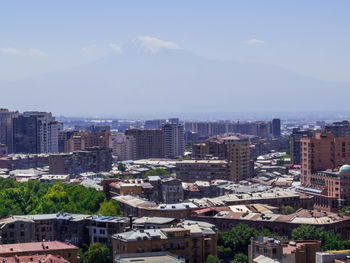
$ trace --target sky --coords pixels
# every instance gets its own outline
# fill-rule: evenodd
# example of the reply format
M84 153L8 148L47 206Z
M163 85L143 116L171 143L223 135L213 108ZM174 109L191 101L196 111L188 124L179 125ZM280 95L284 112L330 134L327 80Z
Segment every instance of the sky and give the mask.
M262 0L192 1L155 1L151 0L143 1L91 1L87 0L79 1L27 1L5 0L0 3L0 82L11 82L77 67L93 62L111 53L121 54L129 43L140 42L140 46L154 53L160 49L183 50L208 59L262 64L276 66L298 74L326 81L350 83L350 20L348 16L350 8L350 1L345 0L327 1L318 0L302 1L278 1Z

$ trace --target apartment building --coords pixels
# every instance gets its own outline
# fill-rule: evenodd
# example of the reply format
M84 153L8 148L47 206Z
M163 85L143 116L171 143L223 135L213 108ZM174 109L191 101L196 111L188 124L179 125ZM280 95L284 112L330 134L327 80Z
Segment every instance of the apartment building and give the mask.
M227 180L231 180L230 173L229 162L225 160L184 160L176 163L176 177L181 180L185 182L193 182L201 180L210 181L216 179Z
M98 146L86 148L84 151L76 151L71 153L63 154L53 154L49 156L49 160L50 172L52 174L74 174L74 175L86 172L93 172L110 171L112 168L112 149Z
M161 158L165 158L165 149L164 145L165 141L164 134L162 130L146 130L134 129L130 129L125 131L125 135L134 137L135 147L135 159Z
M118 254L149 253L147 252L167 251L183 258L190 263L200 263L205 261L209 254L217 255L217 235L215 226L204 222L185 221L172 228L150 229L134 230L114 235L113 238L113 259Z
M301 144L301 165L302 163L301 172L301 182L303 186L308 186L312 185L311 180L311 175L319 171L323 171L329 169L338 169L344 164L350 164L350 137L335 137L330 133L325 133L316 133L315 137L303 138L300 140Z
M23 112L25 113L18 114L12 119L13 125L13 151L16 153L58 153L59 149L58 144L58 139L60 130L62 130L62 123L56 121L55 117L53 117L51 113L43 112Z
M232 136L223 138L224 144L227 145L230 174L230 179L235 182L248 178L250 175L250 154L249 141L247 137L237 136Z
M301 145L300 140L303 138L307 137L311 137L313 134L314 133L310 130L302 130L298 128L294 128L291 135L290 136L290 151L291 163L294 164L301 164Z
M172 124L173 123L167 123L163 125L162 124L161 130L163 131L164 135L164 149L165 157L168 158L173 158L177 157L185 155L184 154L184 148L185 144L184 141L184 126L176 123Z
M8 109L0 108L0 144L6 145L8 149L8 152L11 153L13 152L13 132L12 121L13 117L17 114L14 112L10 112Z

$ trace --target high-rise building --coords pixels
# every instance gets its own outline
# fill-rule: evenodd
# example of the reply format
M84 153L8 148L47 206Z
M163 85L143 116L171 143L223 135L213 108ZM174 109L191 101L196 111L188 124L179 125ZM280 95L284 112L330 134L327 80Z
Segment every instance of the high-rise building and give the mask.
M38 124L36 116L25 116L21 115L13 119L13 151L16 153L40 153L40 142L38 134Z
M250 175L250 154L249 141L247 137L237 136L231 136L229 137L223 138L224 144L227 145L228 159L230 167L230 174L231 180L236 182L248 178Z
M58 153L59 149L58 144L59 131L62 129L62 124L58 122L54 118L51 113L43 112L26 112L19 114L13 118L13 149L15 153Z
M311 175L319 171L323 171L329 169L337 169L341 166L345 164L350 164L350 137L335 137L330 133L316 133L315 137L303 138L300 140L301 146L301 157L302 161L301 174L301 183L305 186L311 185Z
M297 164L297 165L301 164L301 147L300 140L303 138L307 137L311 137L313 134L314 133L310 130L302 130L298 128L294 128L291 135L290 136L290 151L291 163L293 164Z
M175 124L167 123L162 126L162 130L164 134L164 138L165 142L164 141L165 153L165 157L172 158L185 155L184 154L184 126L179 124Z
M162 125L166 123L166 119L155 119L153 120L146 120L145 123L145 127L144 125L145 130L151 130L160 129Z
M250 168L250 152L249 141L248 137L240 136L232 136L221 138L213 138L203 143L193 145L193 157L197 159L209 159L215 157L222 161L227 159L229 168L229 176L232 181L237 181L245 179L251 175ZM215 179L215 173L213 173L211 179Z
M281 134L281 120L279 119L273 119L272 122L272 135L275 137L279 137Z
M12 123L12 119L16 113L12 112L11 113L8 109L4 109L0 108L0 144L3 144L7 146L9 154L13 152L13 140Z
M324 129L326 133L327 132L331 132L332 133L334 137L350 137L350 125L349 121L345 120L341 122L335 122L332 124L326 125Z
M131 136L134 138L135 148L135 155L133 159L137 159L158 158L165 158L164 145L164 134L162 130L146 130L134 129L130 129L125 132L125 136Z

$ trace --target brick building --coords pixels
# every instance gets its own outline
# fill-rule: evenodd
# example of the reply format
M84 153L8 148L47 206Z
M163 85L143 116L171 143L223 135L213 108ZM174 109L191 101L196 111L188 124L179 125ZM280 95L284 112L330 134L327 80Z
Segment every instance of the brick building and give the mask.
M285 263L316 263L316 252L321 251L321 241L316 240L314 241L310 240L306 241L286 242L282 242L273 238L263 237L259 237L257 241L252 240L248 248L249 263L259 262L254 260L261 255L278 262Z
M177 178L185 182L194 182L199 180L203 180L210 181L215 179L230 180L230 171L228 162L225 160L184 160L176 163L176 174Z
M301 183L305 186L312 185L311 180L311 175L319 171L323 171L329 169L337 169L344 164L350 164L350 137L335 137L330 133L316 133L315 137L303 138L300 140L301 144Z
M350 217L344 216L340 216L336 213L314 210L300 209L293 213L288 215L284 215L276 213L265 208L262 209L247 205L245 206L240 205L238 206L205 208L195 211L194 214L191 218L192 220L203 221L216 225L220 231L226 231L240 224L244 224L257 229L262 229L266 228L280 236L285 236L290 238L293 230L294 229L301 225L311 225L317 227L322 227L326 230L341 235L343 239L348 239L350 236Z
M165 158L165 146L164 148L165 139L164 134L162 130L146 130L134 129L130 129L125 131L125 136L131 136L134 138L135 148L135 154L134 159L160 158Z
M93 172L110 171L112 168L112 158L111 149L99 146L87 148L83 151L78 151L70 153L64 154L58 154L50 155L49 158L50 174L72 174L74 175L86 172Z

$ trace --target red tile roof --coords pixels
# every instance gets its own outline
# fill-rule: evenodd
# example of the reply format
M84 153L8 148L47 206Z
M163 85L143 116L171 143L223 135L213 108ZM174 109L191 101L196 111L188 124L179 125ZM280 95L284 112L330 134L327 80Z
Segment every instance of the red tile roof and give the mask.
M10 244L6 244L0 245L0 255L3 254L10 254L30 252L38 252L47 251L49 254L49 251L58 250L74 249L78 249L77 247L71 244L57 241L51 241L47 242L30 242L26 243Z
M4 257L0 257L0 262L9 263L19 263L17 262L24 263L42 262L59 263L71 263L60 256L56 255L46 254L48 255L42 255L22 256Z

